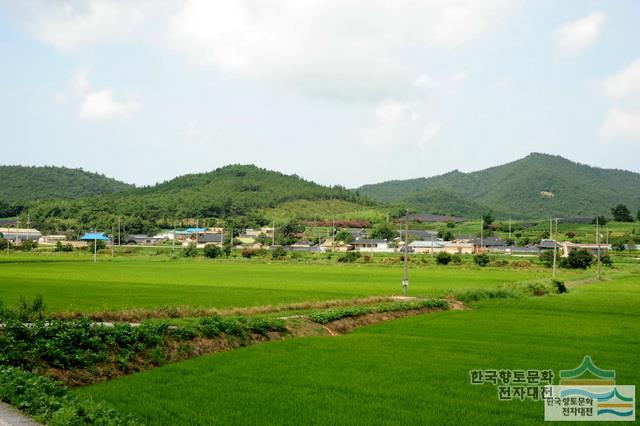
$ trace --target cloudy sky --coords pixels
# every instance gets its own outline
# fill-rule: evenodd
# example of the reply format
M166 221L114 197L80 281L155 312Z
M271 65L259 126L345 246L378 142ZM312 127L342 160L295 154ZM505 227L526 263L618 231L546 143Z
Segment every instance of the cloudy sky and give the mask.
M231 163L250 163L328 184L352 186L392 179L435 175L455 169L473 171L513 160L532 152L548 152L593 165L640 171L640 1L540 0L498 0L184 0L0 0L0 164L61 165L95 171L132 183L149 185L184 173L206 171Z

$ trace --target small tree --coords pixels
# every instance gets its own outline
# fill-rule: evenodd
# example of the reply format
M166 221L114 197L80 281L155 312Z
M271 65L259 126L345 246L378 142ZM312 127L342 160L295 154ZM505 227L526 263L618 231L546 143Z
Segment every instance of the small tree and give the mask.
M617 206L611 209L614 221L625 222L633 222L634 220L632 216L630 211L626 205L622 204L618 204Z
M569 253L568 257L562 259L560 265L560 266L564 268L577 269L586 269L590 267L594 260L594 256L591 255L588 251L584 250L576 250Z
M4 250L8 248L9 244L8 240L4 238L0 238L0 250Z
M592 224L596 224L596 222L600 225L602 226L607 224L610 221L604 216L597 216L597 217L593 219Z
M208 258L216 258L221 256L222 252L221 248L216 245L212 244L206 244L204 248L204 255Z
M484 229L488 229L493 223L495 219L491 213L485 213L482 217L483 223L483 227Z
M106 248L106 243L102 240L90 240L87 242L87 246L86 248L89 252L93 253L95 246L95 250L98 251Z
M462 262L462 257L459 255L461 254L453 254L451 258L451 262L455 264L461 264Z
M484 253L480 254L476 254L474 257L474 262L479 266L484 267L488 265L490 261L490 257L487 254Z
M445 252L440 252L436 255L435 260L436 258L436 263L442 265L447 265L451 262L452 258L452 257L449 253Z

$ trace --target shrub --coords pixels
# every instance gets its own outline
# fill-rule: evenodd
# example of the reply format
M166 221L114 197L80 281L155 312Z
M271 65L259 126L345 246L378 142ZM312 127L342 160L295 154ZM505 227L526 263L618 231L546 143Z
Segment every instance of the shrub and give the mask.
M442 299L432 299L415 302L397 302L385 304L377 306L360 306L341 308L337 308L309 313L309 319L314 322L324 324L340 319L350 317L356 317L372 313L378 313L402 311L406 311L424 308L444 309L448 309L449 305L447 301Z
M9 247L9 243L7 239L3 238L0 238L0 250L5 250Z
M69 252L73 251L73 246L70 244L64 244L60 241L57 241L54 250L56 252Z
M602 255L600 258L601 263L606 266L608 267L612 267L613 266L613 262L610 256L608 255Z
M552 283L556 290L556 292L560 294L569 292L564 282L562 281L557 280L553 280Z
M25 240L19 246L21 250L26 252L31 251L37 248L39 244L35 241L27 240Z
M343 253L338 257L337 261L343 263L350 263L354 262L361 256L360 252L354 251L350 251Z
M547 250L542 252L541 252L539 256L540 263L547 267L551 267L553 264L553 251L551 250Z
M102 240L97 240L95 241L87 241L87 243L86 250L92 253L94 252L94 247L95 245L95 250L98 251L106 248L106 243Z
M446 265L450 263L452 259L452 256L448 253L444 252L440 252L436 255L435 260L436 258L436 263L442 265Z
M197 246L194 244L188 244L183 250L183 256L186 257L195 257L197 254Z
M524 268L532 266L531 262L527 260L516 260L511 262L511 266L513 267Z
M285 259L287 256L287 251L281 246L277 246L271 253L271 255L272 259L277 260Z
M206 244L204 248L204 255L208 258L216 258L221 256L222 252L221 248L216 245L212 244Z
M504 259L498 259L492 262L492 264L493 266L500 267L508 266L510 262Z
M257 249L247 248L243 248L241 252L242 257L250 259L251 258L259 254L260 251Z
M0 367L0 399L9 403L41 422L54 425L133 425L140 424L130 415L123 415L114 410L87 399L83 399L72 393L65 387L59 386L50 379L12 367Z
M490 257L486 254L482 253L484 254L478 254L474 255L474 262L478 265L482 267L484 267L489 264L490 260Z
M462 262L462 258L460 254L455 254L451 256L451 262L455 264L461 264Z

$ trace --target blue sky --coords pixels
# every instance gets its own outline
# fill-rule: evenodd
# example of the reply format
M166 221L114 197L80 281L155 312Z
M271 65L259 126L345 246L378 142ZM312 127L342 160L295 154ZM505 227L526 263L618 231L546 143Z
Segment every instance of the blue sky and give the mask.
M95 171L132 183L147 185L186 173L208 171L229 163L251 163L327 184L354 186L386 180L436 175L455 169L469 172L510 161L534 152L547 152L592 165L640 171L640 2L633 0L592 1L446 0L350 1L287 0L257 1L82 0L70 1L40 0L0 1L0 164L61 165Z

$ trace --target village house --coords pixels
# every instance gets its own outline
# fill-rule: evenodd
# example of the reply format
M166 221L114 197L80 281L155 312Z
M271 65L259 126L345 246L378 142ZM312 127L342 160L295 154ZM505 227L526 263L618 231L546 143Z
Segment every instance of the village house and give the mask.
M391 246L389 241L382 239L359 239L352 242L353 249L356 251L373 253L378 252L395 252L396 250Z
M561 257L568 257L571 252L579 250L584 250L590 253L591 255L596 256L598 255L598 252L602 257L608 254L612 247L610 244L584 244L568 242L561 242Z

